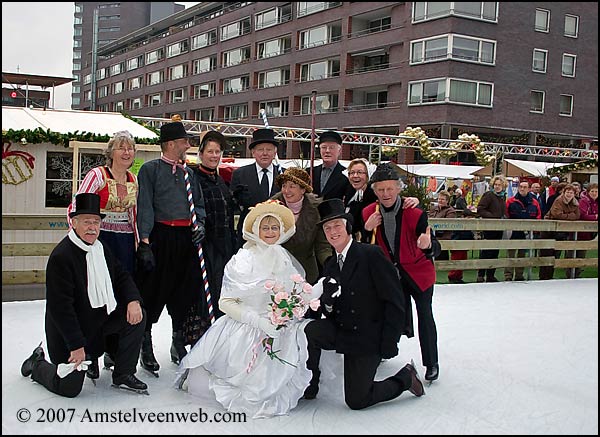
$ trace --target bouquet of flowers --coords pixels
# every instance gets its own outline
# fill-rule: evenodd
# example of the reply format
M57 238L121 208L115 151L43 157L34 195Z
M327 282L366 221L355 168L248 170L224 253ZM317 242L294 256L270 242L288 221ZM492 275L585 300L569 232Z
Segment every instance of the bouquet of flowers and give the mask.
M272 293L269 318L272 324L279 330L287 326L288 322L295 320L302 320L309 308L315 311L319 308L320 302L318 298L312 298L312 287L300 274L293 274L290 278L293 283L292 291L287 292L282 282L272 281L266 281L264 287ZM267 336L259 342L269 358L278 360L282 363L296 367L295 365L283 359L277 355L280 350L273 350L274 337ZM249 372L256 358L256 353L254 353L253 358L248 367Z

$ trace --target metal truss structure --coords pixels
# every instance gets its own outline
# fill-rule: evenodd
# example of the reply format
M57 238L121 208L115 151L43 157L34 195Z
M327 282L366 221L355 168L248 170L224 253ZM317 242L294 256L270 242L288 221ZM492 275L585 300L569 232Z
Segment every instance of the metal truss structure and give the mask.
M575 161L598 158L598 151L581 148L562 148L517 144L489 143L483 143L485 153L499 158L504 157L528 157L532 156L555 160L560 157ZM341 136L345 145L369 146L369 162L381 162L382 148L399 148L420 149L420 145L417 139L403 136L347 131L337 131ZM235 123L182 120L187 132L192 135L198 135L208 130L217 130L225 136L251 138L255 129L264 128L264 125L240 124ZM285 141L312 142L312 130L307 128L269 126L274 130L276 139ZM447 150L451 145L462 144L460 148L456 148L458 152L474 152L471 143L459 140L429 138L432 150ZM134 116L137 121L152 127L158 128L170 119ZM405 139L406 143L402 145L395 144L397 139ZM325 130L315 129L315 137Z

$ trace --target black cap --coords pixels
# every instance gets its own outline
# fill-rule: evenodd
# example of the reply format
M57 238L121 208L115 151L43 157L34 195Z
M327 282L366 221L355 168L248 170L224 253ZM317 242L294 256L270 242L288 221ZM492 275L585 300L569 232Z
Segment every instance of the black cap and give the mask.
M208 142L211 141L217 142L220 146L223 152L227 147L227 141L224 135L217 131L211 130L213 131L209 131L203 136L198 149L202 152Z
M84 214L88 214L97 215L102 219L107 215L100 213L100 196L95 193L81 193L76 195L75 200L75 205L76 209L68 214L70 218L72 218L78 215Z
M256 130L253 132L252 141L249 146L249 149L253 149L257 144L266 143L272 144L276 147L278 147L280 143L275 139L275 134L273 130L265 128L261 128Z
M319 144L324 142L331 141L341 145L343 141L342 138L337 132L333 131L324 131L326 132L322 132L319 136L318 142Z
M317 224L321 225L331 220L339 218L343 218L348 220L351 225L353 224L353 216L346 212L344 202L340 199L330 199L322 202L318 205L318 209L321 219Z
M386 163L378 165L370 180L371 183L379 182L389 180L399 180L400 176L397 170L396 171L396 166L390 163Z
M160 129L160 142L163 143L169 141L180 139L189 138L182 122L177 121L175 122L167 123L162 125Z

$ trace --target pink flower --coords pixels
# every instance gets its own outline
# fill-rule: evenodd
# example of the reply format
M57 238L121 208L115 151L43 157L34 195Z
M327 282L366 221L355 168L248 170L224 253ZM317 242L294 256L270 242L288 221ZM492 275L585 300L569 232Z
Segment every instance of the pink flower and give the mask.
M284 291L280 291L276 293L274 299L276 304L278 304L283 300L287 300L289 297L288 293Z
M314 299L309 302L309 304L310 308L314 311L318 310L320 306L320 300L318 299Z
M297 306L292 309L294 316L295 317L299 319L303 318L305 314L307 309L303 306Z
M303 291L308 294L310 294L312 293L312 289L313 287L308 283L304 283L303 287Z
M294 274L290 276L290 278L291 280L296 283L300 283L304 282L304 280L300 274Z
M267 280L265 283L264 288L270 290L274 288L275 284L275 282L271 280Z
M273 290L275 293L280 292L284 290L283 284L279 283L276 283L273 288Z

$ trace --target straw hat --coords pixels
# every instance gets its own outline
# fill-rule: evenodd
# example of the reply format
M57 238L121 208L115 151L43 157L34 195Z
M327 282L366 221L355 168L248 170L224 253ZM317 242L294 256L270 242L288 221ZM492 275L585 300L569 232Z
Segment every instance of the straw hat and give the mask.
M298 185L309 193L313 191L312 187L310 183L310 177L308 173L304 170L300 168L296 167L291 167L286 169L283 173L277 176L276 181L277 185L281 188L286 181L290 181Z
M288 232L291 228L295 227L295 220L292 211L277 200L270 199L264 202L259 203L254 207L250 208L249 212L244 221L243 230L248 233L253 233L252 228L254 223L259 217L263 217L266 215L272 215L279 218L283 224L284 228L282 234Z

